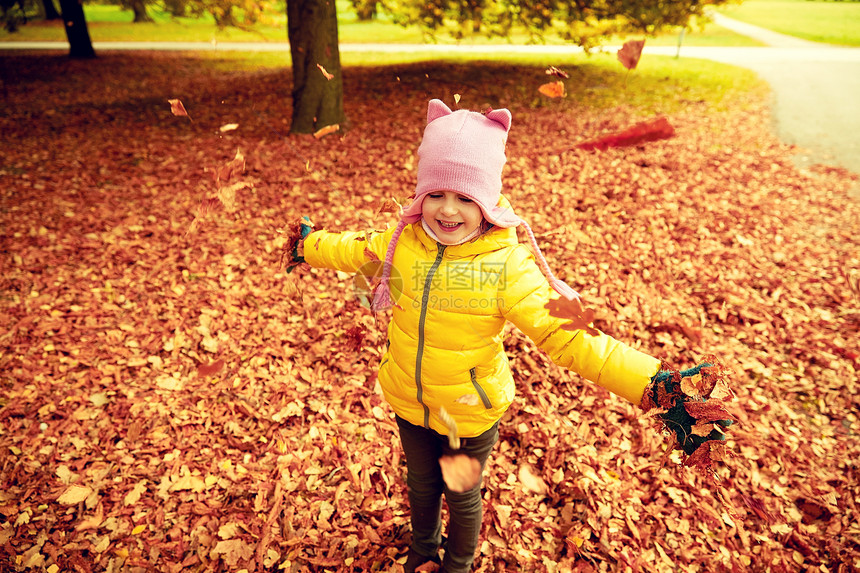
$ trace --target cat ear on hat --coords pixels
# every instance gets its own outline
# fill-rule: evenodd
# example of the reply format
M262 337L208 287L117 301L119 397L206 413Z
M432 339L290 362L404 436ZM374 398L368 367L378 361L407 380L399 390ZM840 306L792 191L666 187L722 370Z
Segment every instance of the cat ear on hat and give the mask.
M496 109L486 112L485 116L490 119L495 121L502 125L506 133L510 130L512 119L512 115L509 110L504 108L502 109Z
M438 99L431 99L428 105L427 118L427 124L441 117L452 114L452 111L445 103Z

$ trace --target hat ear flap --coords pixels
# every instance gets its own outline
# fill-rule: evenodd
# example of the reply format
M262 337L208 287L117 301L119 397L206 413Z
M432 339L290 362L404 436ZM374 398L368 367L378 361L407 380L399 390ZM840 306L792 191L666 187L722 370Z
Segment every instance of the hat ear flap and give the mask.
M507 109L495 109L486 113L486 117L497 122L502 125L506 133L510 130L512 119L511 112Z
M453 113L451 109L439 99L431 99L428 105L427 118L428 124L439 118Z

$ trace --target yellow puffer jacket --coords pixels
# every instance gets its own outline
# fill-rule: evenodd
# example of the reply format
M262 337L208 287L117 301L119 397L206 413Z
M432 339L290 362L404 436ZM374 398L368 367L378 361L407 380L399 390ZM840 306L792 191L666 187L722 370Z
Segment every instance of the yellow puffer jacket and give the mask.
M398 242L393 261L392 294L397 303L388 328L388 347L380 365L379 378L385 397L397 415L416 425L428 427L444 435L448 431L438 415L442 406L455 418L461 437L476 437L494 425L514 399L515 387L501 339L506 319L525 333L558 364L638 405L651 378L658 370L661 362L602 333L593 337L583 331L565 331L561 327L566 321L549 315L544 304L556 296L526 247L518 243L515 229L495 229L470 242L453 246L439 245L418 223L406 226ZM314 232L305 239L304 257L311 266L354 272L369 261L365 247L383 260L394 228L369 235L369 245L364 232ZM402 292L398 294L398 274L402 282Z

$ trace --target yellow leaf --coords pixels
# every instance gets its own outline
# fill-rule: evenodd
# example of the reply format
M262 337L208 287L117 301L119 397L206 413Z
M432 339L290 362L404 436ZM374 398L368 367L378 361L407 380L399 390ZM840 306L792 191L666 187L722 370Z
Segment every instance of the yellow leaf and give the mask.
M132 533L132 535L138 535L143 532L146 528L147 527L144 523L133 528Z
M66 505L75 505L87 499L93 490L89 487L76 485L72 485L64 491L57 500L60 503Z

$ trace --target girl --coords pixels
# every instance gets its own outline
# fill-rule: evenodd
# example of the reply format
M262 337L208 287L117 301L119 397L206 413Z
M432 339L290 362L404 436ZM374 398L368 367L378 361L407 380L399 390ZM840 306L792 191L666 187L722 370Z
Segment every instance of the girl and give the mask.
M503 346L502 333L505 322L510 320L560 365L638 405L650 386L646 402L666 404L665 397L672 396L674 407L663 415L689 454L702 442L723 437L716 429L707 437L692 436L690 430L695 421L682 410L685 399L678 387L678 373L659 373L660 361L595 330L564 330L565 320L551 315L546 304L557 299L576 300L577 293L552 274L531 230L501 194L505 147L512 118L508 109L491 110L483 114L462 110L452 112L441 100L431 100L428 107L427 124L418 153L417 185L413 201L403 212L397 226L380 233L311 231L310 225L302 225L303 240L293 244L293 262L354 272L371 261L368 251L384 262L381 280L373 296L372 311L392 309L386 352L380 364L379 383L396 416L407 465L407 481L413 539L404 569L408 572L429 561L440 562L437 553L442 542L440 513L443 493L449 510L450 520L442 570L449 573L469 571L474 559L482 518L480 474L498 437L499 420L514 398L515 386ZM469 456L479 478L464 491L445 482L440 464L454 454ZM518 243L516 229L523 226L533 251ZM449 442L445 435L455 428L461 440Z

